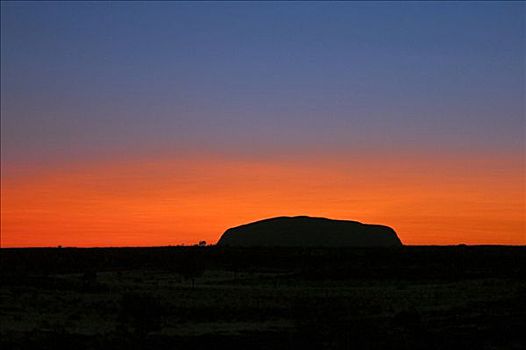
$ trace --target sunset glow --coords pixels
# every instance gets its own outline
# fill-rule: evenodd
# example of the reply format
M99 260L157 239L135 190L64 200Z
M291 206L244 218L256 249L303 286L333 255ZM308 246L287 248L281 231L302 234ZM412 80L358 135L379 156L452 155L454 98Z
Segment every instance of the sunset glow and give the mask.
M319 2L231 2L85 2L2 2L1 146L2 158L1 209L1 247L66 246L139 246L193 244L203 240L214 244L226 228L273 216L308 215L392 225L405 244L423 245L470 244L526 244L525 37L524 3L474 2L419 3Z
M458 159L385 158L380 161L351 156L328 159L297 158L293 160L253 160L195 156L187 159L170 158L126 161L72 166L68 168L50 169L28 176L2 179L2 246L137 246L193 244L202 239L214 244L221 233L229 227L268 217L284 215L306 215L358 220L363 222L388 224L395 228L404 244L525 244L523 170L508 159Z

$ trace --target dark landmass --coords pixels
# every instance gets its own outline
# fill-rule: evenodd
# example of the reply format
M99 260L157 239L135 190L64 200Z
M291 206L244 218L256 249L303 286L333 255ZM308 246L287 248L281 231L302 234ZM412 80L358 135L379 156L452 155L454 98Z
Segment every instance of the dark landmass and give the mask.
M0 249L0 348L5 349L214 349L218 348L247 349L525 349L524 324L526 317L526 247L488 246L337 248L238 248L213 246L209 247Z
M400 246L402 243L393 229L387 226L363 224L355 221L339 220L302 216L295 217L278 217L267 219L228 229L221 237L218 243L219 246L244 247L363 247L386 246Z

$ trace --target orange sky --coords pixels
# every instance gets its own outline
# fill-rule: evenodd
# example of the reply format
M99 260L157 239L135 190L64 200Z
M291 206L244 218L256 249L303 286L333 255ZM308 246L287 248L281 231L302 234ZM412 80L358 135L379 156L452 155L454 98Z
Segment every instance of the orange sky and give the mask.
M160 156L156 159L124 159L119 162L101 161L10 173L2 175L1 210L2 247L55 246L147 246L193 244L200 240L215 243L223 231L229 227L264 218L283 215L311 215L391 225L405 244L525 244L525 175L523 165L510 158L488 155L477 157L462 155L448 158L416 156L392 156L372 157L348 155L318 158L314 155L291 159L278 158L247 159L232 157L194 155L185 157Z

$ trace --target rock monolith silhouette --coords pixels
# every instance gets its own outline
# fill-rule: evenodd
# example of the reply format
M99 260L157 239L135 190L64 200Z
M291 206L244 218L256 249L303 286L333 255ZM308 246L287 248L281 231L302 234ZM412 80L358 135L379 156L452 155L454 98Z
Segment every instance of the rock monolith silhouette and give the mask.
M361 247L384 246L401 246L402 243L393 229L387 226L381 225L364 224L356 221L340 220L303 216L294 217L277 217L254 222L228 229L223 234L217 244L221 246L248 247Z

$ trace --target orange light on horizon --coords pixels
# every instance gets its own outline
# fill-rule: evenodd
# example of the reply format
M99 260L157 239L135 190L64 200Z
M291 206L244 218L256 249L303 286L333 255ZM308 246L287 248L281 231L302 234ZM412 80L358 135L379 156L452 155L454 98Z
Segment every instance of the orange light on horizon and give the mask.
M461 159L431 159L415 157L406 159L359 157L351 158L336 157L314 161L306 157L297 161L277 160L253 160L212 157L192 157L177 160L167 158L127 161L116 163L102 162L41 171L31 176L5 177L2 182L2 247L58 246L148 246L194 244L202 239L214 244L223 231L229 227L268 217L287 215L306 215L355 220L392 226L405 244L525 244L525 223L524 170L510 160L484 158L467 160Z

